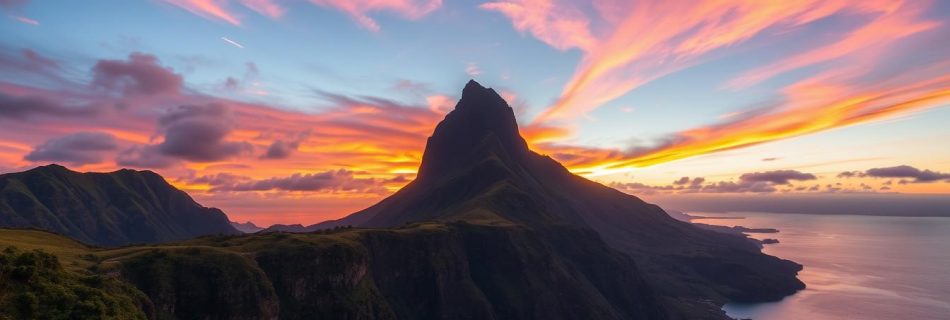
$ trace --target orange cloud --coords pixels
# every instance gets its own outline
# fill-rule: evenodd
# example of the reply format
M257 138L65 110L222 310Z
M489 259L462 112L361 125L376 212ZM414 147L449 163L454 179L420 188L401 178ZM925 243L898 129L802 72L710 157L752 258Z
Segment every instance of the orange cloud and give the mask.
M605 104L650 81L701 62L704 56L716 50L740 43L771 28L789 29L843 12L870 17L863 27L833 44L782 63L782 70L769 72L777 73L842 56L871 46L885 46L900 38L932 28L935 23L914 21L920 19L919 2L903 1L785 1L781 2L736 0L730 1L688 2L666 1L595 1L591 8L583 8L578 4L554 0L515 0L487 3L482 8L500 12L508 17L517 30L530 33L542 41L558 49L579 48L584 55L572 78L565 86L557 102L534 120L540 122L575 119ZM737 81L743 83L770 76L762 71L748 76L749 80ZM595 19L585 16L584 11L597 13ZM589 25L588 20L603 22L598 25Z
M742 74L725 85L731 88L744 88L787 72L830 61L837 63L777 92L782 102L766 112L739 113L725 118L724 123L677 132L659 146L634 150L604 149L565 145L539 134L531 146L564 162L575 172L590 174L608 173L632 167L642 167L718 151L733 149L880 119L947 103L947 61L916 62L883 80L875 73L901 49L901 40L936 29L943 23L924 19L929 3L914 1L716 1L697 3L669 1L595 1L588 8L578 3L554 0L511 0L484 4L481 8L500 12L510 19L515 29L530 34L558 50L579 49L584 54L574 74L564 87L557 101L535 119L531 127L559 127L653 80L702 62L714 54L721 57L724 49L763 34L778 35L809 23L834 16L846 18L857 26L829 40ZM561 129L561 139L571 132ZM558 28L559 23L573 27Z
M612 153L606 150L584 150L584 154L595 155L586 157L584 163L576 163L572 170L584 173L603 174L624 170L633 167L643 167L709 153L754 145L886 118L943 104L950 103L950 76L933 81L886 92L867 92L848 94L844 98L813 105L799 105L795 99L808 99L808 93L795 90L807 90L807 86L792 88L789 94L790 102L779 106L770 111L736 119L725 123L682 131L674 135L667 144L652 149L623 153L616 151ZM553 152L560 151L554 147Z
M495 2L481 4L482 9L498 11L511 18L514 27L521 32L529 32L541 40L556 48L563 50L576 47L586 51L591 49L595 41L589 30L589 21L585 15L578 10L565 6L559 6L549 0L527 0L523 1Z

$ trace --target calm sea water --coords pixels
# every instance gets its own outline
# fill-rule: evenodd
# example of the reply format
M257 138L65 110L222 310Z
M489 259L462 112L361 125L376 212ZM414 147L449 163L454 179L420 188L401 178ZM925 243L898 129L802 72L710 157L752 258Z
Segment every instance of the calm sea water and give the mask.
M741 216L745 219L697 219L692 221L709 224L779 229L780 233L751 235L756 238L777 238L781 243L765 246L764 253L792 260L804 265L804 269L799 275L808 288L777 303L751 304L728 304L723 309L732 317L764 320L809 319L813 320L836 319L950 319L950 218L896 217L754 213L689 213L693 215L716 217Z

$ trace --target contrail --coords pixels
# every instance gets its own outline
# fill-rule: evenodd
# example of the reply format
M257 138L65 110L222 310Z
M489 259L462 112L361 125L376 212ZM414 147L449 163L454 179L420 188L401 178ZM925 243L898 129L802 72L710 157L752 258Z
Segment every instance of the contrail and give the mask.
M222 40L236 47L244 49L244 46L237 42L230 39L226 37L221 37L221 41Z

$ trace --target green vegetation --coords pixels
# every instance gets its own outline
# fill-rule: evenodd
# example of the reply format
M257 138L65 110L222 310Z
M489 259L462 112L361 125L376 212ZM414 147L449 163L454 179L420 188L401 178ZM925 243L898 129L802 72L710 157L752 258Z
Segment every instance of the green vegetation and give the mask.
M35 228L52 231L89 244L112 246L182 240L209 234L235 234L240 232L231 226L227 218L220 210L201 206L184 192L173 187L157 174L149 171L120 170L108 173L79 173L57 165L49 165L22 172L0 175L0 227Z
M424 222L391 229L368 229L345 227L304 234L280 233L202 237L177 243L117 248L91 248L57 235L41 231L0 229L0 244L16 244L50 251L23 251L11 249L3 257L3 282L0 313L10 319L32 318L43 319L209 319L213 318L274 319L451 319L463 318L548 319L573 319L591 316L602 319L664 319L663 309L628 258L611 251L592 233L571 228L563 229L564 238L549 238L549 233L518 226L481 225L464 222ZM31 268L27 281L17 272L22 265ZM69 259L77 266L69 270L58 263Z
M0 319L145 319L145 315L141 310L138 303L143 297L127 284L96 274L85 275L65 270L56 255L39 250L23 251L14 247L6 247L0 254Z

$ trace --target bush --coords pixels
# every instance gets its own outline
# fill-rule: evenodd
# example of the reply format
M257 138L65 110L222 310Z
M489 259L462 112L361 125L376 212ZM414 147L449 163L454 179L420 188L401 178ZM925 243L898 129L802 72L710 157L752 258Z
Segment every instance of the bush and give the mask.
M61 265L56 256L37 250L23 252L11 246L0 252L0 319L146 319L138 306L138 298L135 290L113 279L107 279L97 275L85 276L66 271Z

